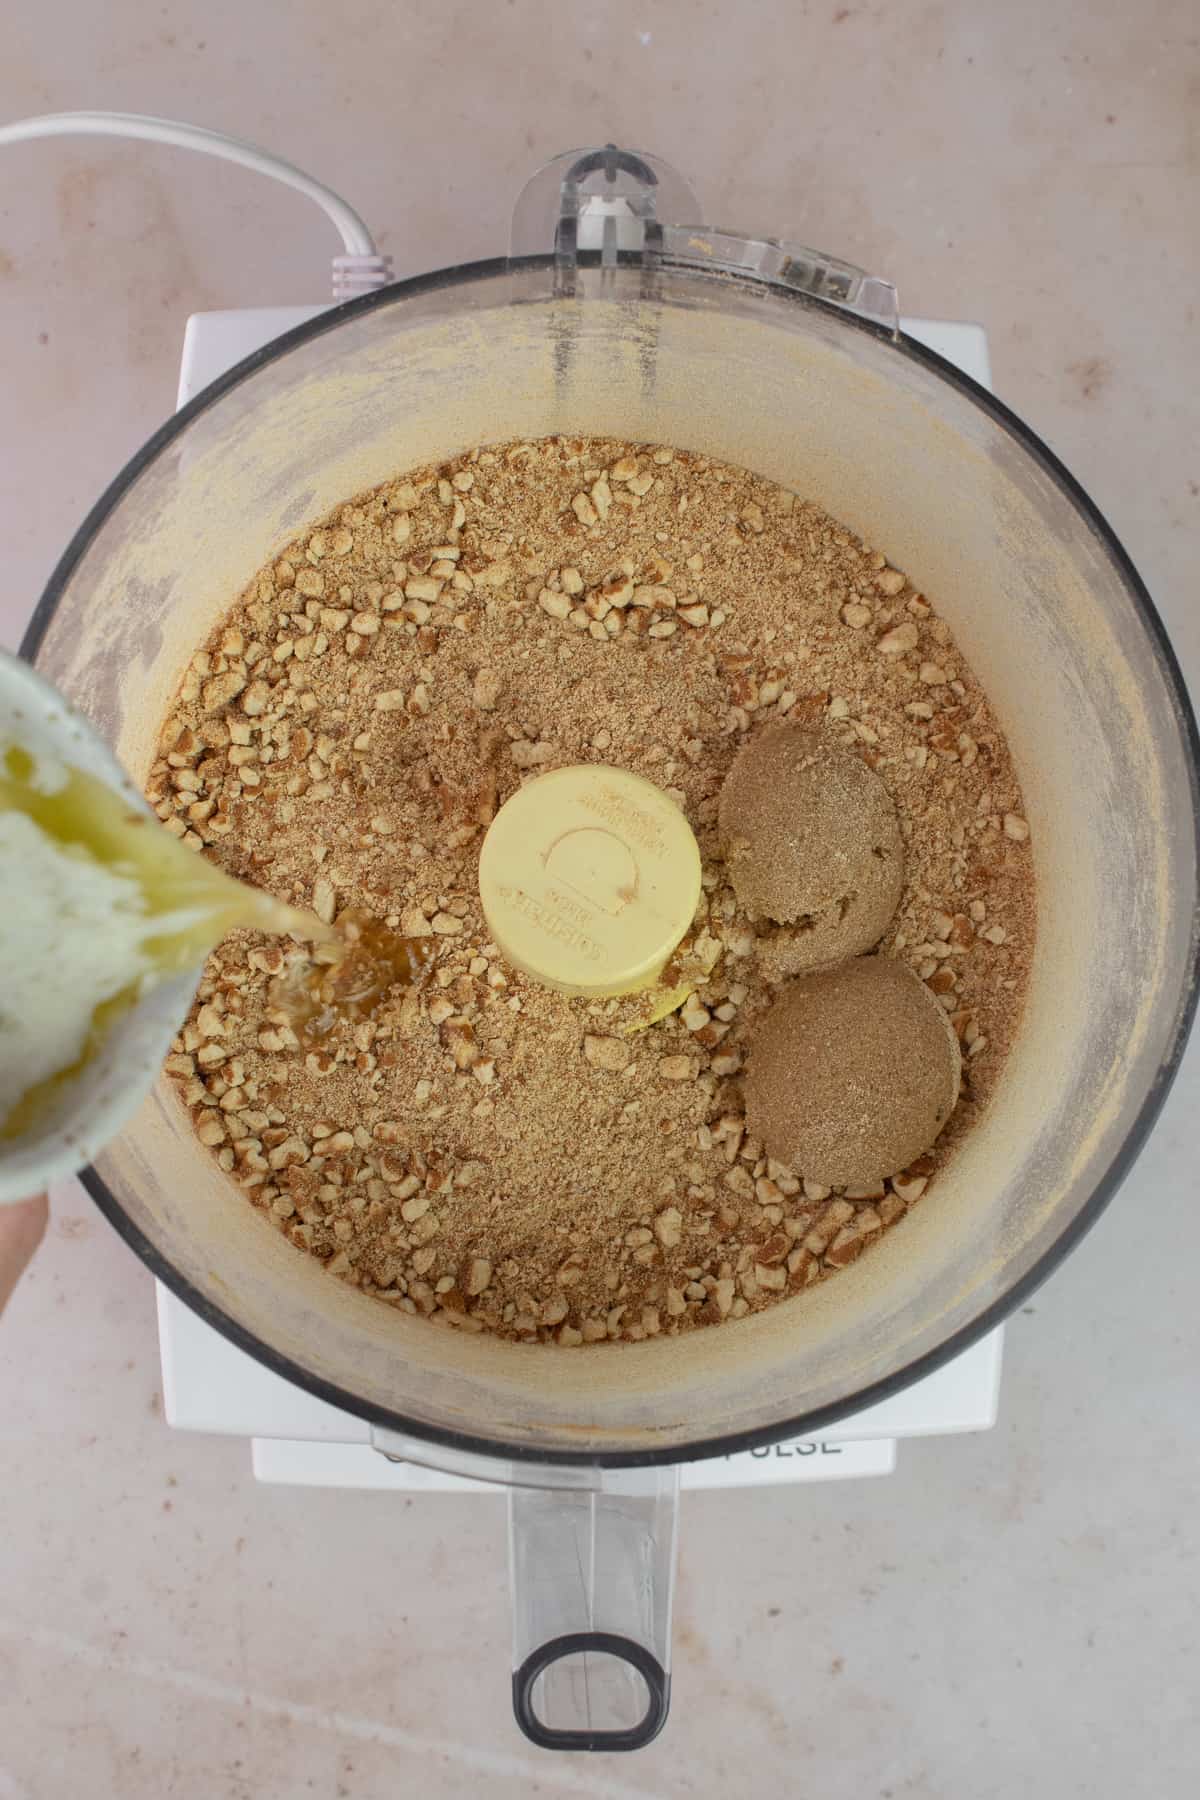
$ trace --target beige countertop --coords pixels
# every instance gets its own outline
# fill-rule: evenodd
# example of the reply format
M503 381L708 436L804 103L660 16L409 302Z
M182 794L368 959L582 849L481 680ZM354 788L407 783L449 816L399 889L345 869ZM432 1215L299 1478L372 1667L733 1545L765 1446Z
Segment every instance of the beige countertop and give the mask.
M1200 1760L1194 1689L1198 1357L1196 1159L1200 1061L1193 1052L1149 1151L1100 1227L1009 1328L1000 1426L987 1437L913 1442L885 1481L689 1496L684 1509L672 1719L660 1743L631 1759L547 1758L522 1742L510 1718L503 1505L493 1497L414 1497L255 1487L245 1444L170 1434L161 1417L152 1282L75 1187L55 1195L51 1235L0 1327L0 1440L6 1499L0 1550L0 1798L288 1800L301 1796L469 1795L713 1796L762 1791L862 1800L1184 1800ZM118 0L105 9L41 0L0 61L0 119L85 105L157 112L246 133L331 181L378 227L402 274L503 251L512 199L531 169L562 148L614 139L661 152L693 177L710 220L816 243L895 278L908 313L980 320L989 331L995 390L1045 436L1106 511L1152 589L1193 680L1200 671L1196 568L1200 521L1200 21L1188 0L885 6L612 0L603 8L523 0L497 6L163 4ZM13 643L60 549L106 481L171 409L185 315L206 308L322 299L333 242L315 210L255 177L164 149L59 141L0 151L0 531L5 553L0 638Z

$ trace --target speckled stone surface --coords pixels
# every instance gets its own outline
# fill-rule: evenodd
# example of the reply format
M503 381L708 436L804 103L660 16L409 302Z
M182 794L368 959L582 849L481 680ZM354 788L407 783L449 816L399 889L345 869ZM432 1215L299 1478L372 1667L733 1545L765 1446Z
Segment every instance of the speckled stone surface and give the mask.
M245 1444L171 1435L160 1417L152 1281L73 1187L56 1194L50 1237L0 1325L0 1795L6 1800L294 1800L299 1797L587 1795L622 1800L761 1792L877 1800L1185 1800L1200 1762L1195 1696L1197 1259L1196 1157L1200 1062L1192 1053L1150 1148L1103 1223L1009 1327L1000 1425L990 1436L909 1443L888 1481L690 1496L684 1507L673 1717L654 1748L631 1759L548 1758L523 1743L510 1720L503 1504L485 1496L423 1498L255 1488ZM42 0L0 58L0 118L90 104L174 114L253 135L338 185L380 230L402 273L502 251L512 197L532 168L564 147L616 138L661 152L693 176L711 220L800 236L894 277L909 313L979 319L989 331L996 391L1043 432L1108 513L1146 577L1193 677L1200 671L1200 614L1194 604L1200 517L1200 392L1195 307L1200 285L1200 27L1187 0L938 5L715 6L699 0L620 0L587 9L522 0L490 10L300 1L284 9L117 0L106 9ZM304 202L246 175L164 150L62 142L0 152L1 638L13 643L54 560L100 488L172 406L183 317L196 309L323 298L331 234Z

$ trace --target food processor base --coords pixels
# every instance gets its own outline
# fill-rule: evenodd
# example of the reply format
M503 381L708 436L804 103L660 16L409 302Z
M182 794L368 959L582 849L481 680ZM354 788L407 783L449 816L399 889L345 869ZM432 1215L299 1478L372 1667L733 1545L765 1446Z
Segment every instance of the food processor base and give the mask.
M408 1491L487 1488L488 1483L410 1463L389 1462L372 1447L370 1426L292 1386L232 1346L160 1286L158 1300L166 1417L175 1427L251 1437L256 1478L302 1485L393 1488ZM1002 1340L1000 1329L943 1368L886 1401L824 1430L819 1440L794 1441L684 1466L684 1487L722 1487L888 1473L894 1466L896 1438L988 1429L995 1422ZM178 396L180 406L242 358L327 309L319 306L289 306L200 313L189 317L185 332ZM904 318L903 329L986 386L991 376L984 329L970 323Z

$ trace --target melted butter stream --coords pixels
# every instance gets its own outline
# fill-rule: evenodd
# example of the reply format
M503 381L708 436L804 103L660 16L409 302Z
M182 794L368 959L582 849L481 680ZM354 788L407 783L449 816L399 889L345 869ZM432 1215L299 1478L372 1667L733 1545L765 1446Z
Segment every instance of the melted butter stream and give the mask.
M147 967L138 978L94 1007L81 1052L74 1062L28 1090L0 1123L0 1140L15 1138L30 1128L62 1089L96 1053L115 1024L154 984L195 967L234 927L289 935L317 946L311 958L300 958L272 995L303 1044L320 1041L341 1018L359 1021L379 1009L395 986L415 984L432 959L433 947L424 940L405 940L365 913L344 912L336 928L228 875L166 831L152 815L135 809L121 794L77 768L67 767L65 781L49 793L37 784L35 759L17 745L0 754L0 810L24 813L53 843L69 853L137 883L147 928L140 947Z
M647 1029L681 1008L696 989L709 978L721 954L721 945L706 931L691 931L685 935L653 983L640 998L640 1015L622 1028L626 1036Z
M338 943L319 946L314 958L297 961L272 983L268 995L271 1005L283 1014L304 1050L316 1048L341 1021L357 1022L373 1017L397 988L408 990L418 985L435 959L435 939L402 937L365 911L347 907L337 920Z

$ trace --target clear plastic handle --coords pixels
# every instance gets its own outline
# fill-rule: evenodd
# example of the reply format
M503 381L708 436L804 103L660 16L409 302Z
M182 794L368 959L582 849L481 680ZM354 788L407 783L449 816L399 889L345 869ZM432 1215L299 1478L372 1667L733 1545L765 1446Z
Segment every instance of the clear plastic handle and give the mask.
M441 1446L377 1427L372 1432L373 1447L392 1461L406 1461L508 1488L514 1711L523 1733L541 1747L566 1750L620 1750L644 1747L661 1731L669 1708L671 1618L676 1551L679 1467L621 1470L508 1460Z
M513 1705L518 1724L531 1741L547 1749L607 1751L640 1749L662 1730L669 1709L671 1616L676 1554L678 1471L677 1467L595 1472L595 1486L585 1490L510 1489L509 1511L513 1630Z

